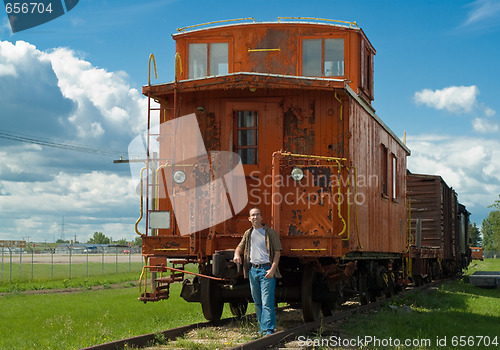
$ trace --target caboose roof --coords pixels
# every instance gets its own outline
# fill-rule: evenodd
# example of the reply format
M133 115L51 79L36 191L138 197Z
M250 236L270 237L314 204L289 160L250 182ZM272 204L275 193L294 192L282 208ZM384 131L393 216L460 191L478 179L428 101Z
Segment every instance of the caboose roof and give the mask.
M175 40L187 36L192 36L208 34L211 32L223 29L229 29L241 27L248 27L248 29L254 26L279 26L283 27L288 26L314 26L319 27L354 31L360 33L373 52L375 53L376 51L364 32L355 22L317 18L301 17L278 17L278 21L256 22L254 18L245 18L230 20L224 20L205 23L179 28L177 33L172 34L172 38ZM245 20L253 20L253 22L248 22L228 23L226 22L242 21Z
M197 33L224 28L228 28L240 26L251 26L256 25L260 26L271 25L273 26L278 25L315 25L329 27L346 28L358 31L361 31L356 22L324 19L304 17L278 17L278 21L256 22L254 18L247 18L224 20L205 23L189 26L177 29L179 33L172 34L172 38L180 37L187 34ZM254 22L240 22L245 20L251 20ZM227 23L230 22L235 22L238 21L238 23ZM224 24L219 24L220 23L226 23Z

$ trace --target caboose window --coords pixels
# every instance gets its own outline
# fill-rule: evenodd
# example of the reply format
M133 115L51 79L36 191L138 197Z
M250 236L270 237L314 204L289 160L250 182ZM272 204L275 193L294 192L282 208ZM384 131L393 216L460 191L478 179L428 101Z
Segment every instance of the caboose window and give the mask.
M207 76L207 56L208 44L204 43L205 44L189 44L189 78L191 79L196 78L203 77Z
M303 40L302 52L302 56L303 76L322 76L321 65L321 56L322 39L314 39L312 40Z
M241 158L243 164L257 164L258 128L258 115L256 111L234 111L235 139L235 150Z
M381 183L382 187L382 196L387 198L388 196L388 148L386 147L382 144L381 147L381 171L382 179Z
M228 74L228 43L210 43L210 66L209 75L223 75Z
M228 48L228 43L189 43L188 68L188 77L191 79L199 78L209 76L223 75L228 73L229 69Z
M302 76L344 76L344 39L304 39L302 42Z
M392 155L392 199L395 200L397 199L397 194L398 196L397 189L397 159L395 155L393 153Z

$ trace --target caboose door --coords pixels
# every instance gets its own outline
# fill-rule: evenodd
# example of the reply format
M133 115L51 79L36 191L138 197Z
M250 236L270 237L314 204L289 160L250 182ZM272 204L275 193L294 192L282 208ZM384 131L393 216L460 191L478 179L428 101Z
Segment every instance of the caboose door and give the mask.
M271 224L271 199L272 157L273 153L282 149L283 145L283 114L279 107L278 99L254 102L244 101L231 101L226 103L226 120L223 139L230 140L230 149L240 156L245 173L248 201L247 207L231 219L231 232L236 233L242 233L251 226L248 220L248 211L253 207L259 207L262 212L264 224Z

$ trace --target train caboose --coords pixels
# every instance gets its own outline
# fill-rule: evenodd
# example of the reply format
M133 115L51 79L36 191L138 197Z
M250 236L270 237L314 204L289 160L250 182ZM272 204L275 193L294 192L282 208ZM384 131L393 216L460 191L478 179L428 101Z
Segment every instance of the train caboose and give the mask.
M172 83L144 85L142 93L159 103L158 115L159 131L148 133L148 142L159 144L148 149L145 220L150 232L142 235L142 254L150 260L147 268L152 274L151 290L143 293L140 299L146 302L167 299L170 282L183 281L182 296L188 301L201 302L205 317L211 321L220 318L224 303L229 303L234 314L243 314L251 297L248 285L230 260L243 232L249 227L248 210L253 207L260 207L265 222L279 232L283 248L280 269L283 277L277 283L276 300L302 305L305 320L312 320L329 313L346 295L359 293L365 302L383 293L389 294L402 282L402 256L409 248L406 203L406 157L411 153L406 146L375 113L372 104L374 93L373 75L375 49L357 23L299 18L279 18L277 22L257 23L253 20L183 28L172 36L176 43L175 79ZM187 279L184 266L189 263L197 264L200 272L192 279ZM224 175L232 171L241 174L231 181ZM152 123L153 107L147 119ZM208 189L217 187L217 196ZM170 271L166 278L158 275Z

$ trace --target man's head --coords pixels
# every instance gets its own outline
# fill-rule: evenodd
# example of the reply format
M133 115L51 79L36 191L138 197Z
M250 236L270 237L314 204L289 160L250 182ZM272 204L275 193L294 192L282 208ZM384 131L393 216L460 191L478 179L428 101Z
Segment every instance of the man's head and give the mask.
M262 226L262 217L261 212L259 208L251 208L249 212L249 220L254 228L261 228Z

